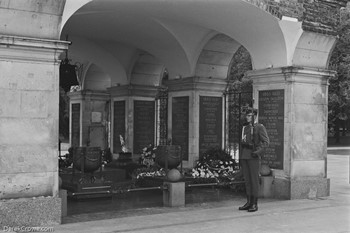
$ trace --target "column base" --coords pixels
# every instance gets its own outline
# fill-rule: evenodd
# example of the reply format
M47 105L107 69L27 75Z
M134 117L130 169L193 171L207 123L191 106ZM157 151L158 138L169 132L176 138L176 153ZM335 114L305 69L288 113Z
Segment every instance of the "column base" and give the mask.
M272 188L273 184L274 178L273 176L262 176L260 177L259 194L259 198L272 198L273 196Z
M175 207L184 206L185 204L185 182L173 182L175 183L169 182L164 182L164 185L168 186L166 190L163 190L163 202L164 206L171 207Z
M46 226L57 225L61 223L61 198L55 197L40 197L36 198L28 198L12 199L0 200L0 229L8 227L29 226L27 227Z
M274 198L283 199L290 199L288 200L297 199L311 199L321 197L325 197L330 195L330 178L305 178L291 179L275 178L273 186L273 194Z
M61 199L61 215L62 217L66 217L67 215L67 190L61 189L59 191L59 196Z

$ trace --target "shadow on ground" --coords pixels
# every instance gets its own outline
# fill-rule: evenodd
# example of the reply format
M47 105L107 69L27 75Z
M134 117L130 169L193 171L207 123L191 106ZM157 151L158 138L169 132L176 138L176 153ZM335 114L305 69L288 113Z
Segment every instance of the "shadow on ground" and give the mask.
M226 206L231 203L233 205L244 201L244 194L235 192L232 190L227 188L207 187L197 187L186 190L186 207L163 207L163 196L161 190L153 190L138 192L133 192L115 195L111 197L76 200L68 199L68 216L63 218L63 224L108 219L133 216L137 216L163 213L176 212L201 208L211 208L215 207Z

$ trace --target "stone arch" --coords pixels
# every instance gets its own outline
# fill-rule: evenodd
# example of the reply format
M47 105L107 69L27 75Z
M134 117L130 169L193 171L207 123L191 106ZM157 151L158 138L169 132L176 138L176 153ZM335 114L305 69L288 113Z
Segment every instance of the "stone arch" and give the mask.
M87 64L92 63L99 67L100 70L107 74L110 78L110 82L111 86L118 85L124 85L128 83L128 80L125 68L120 62L120 60L113 54L100 45L88 39L75 36L70 36L69 39L72 43L69 48L69 59L71 59L73 63L77 62ZM86 70L83 71L86 72Z
M195 76L217 78L226 79L228 75L231 61L234 54L241 45L233 39L223 34L217 34L209 40L202 50L200 54L196 65Z
M85 74L84 76L84 80L82 85L83 89L90 90L104 91L108 88L111 87L111 80L110 76L103 71L100 67L94 64L91 64L87 69Z
M317 68L324 69L328 68L329 60L334 47L336 43L336 37L316 33L308 32L303 32L299 39L294 52L293 57L293 61L292 59L293 66L300 66Z
M137 59L135 62L131 71L130 78L130 84L143 85L153 86L157 86L161 85L161 83L165 67L157 58L150 54L146 52L141 52L137 54Z
M62 33L62 31L65 25L71 16L80 8L86 4L94 0L82 0L78 1L70 0L66 0L64 10L62 16L61 26L60 29L60 33Z
M206 44L208 35L214 35L220 33L227 35L246 47L252 56L255 69L266 68L272 64L276 66L286 66L286 45L277 18L256 6L245 1L237 1L218 3L203 1L197 8L194 3L190 8L185 2L180 2L175 6L168 0L161 4L152 1L148 3L125 1L84 1L80 4L67 0L67 6L74 5L73 9L65 11L63 17L63 25L72 23L78 27L75 32L81 36L92 36L100 41L107 40L127 45L145 51L159 58L169 71L170 80L179 75L183 77L195 76L199 72L197 63L198 57L203 60L202 45ZM104 28L108 28L107 24L114 29L107 32L103 32L92 35L83 31L84 26L78 23L79 19L95 31L103 29L93 22L100 20L100 24L105 24ZM132 23L131 20L136 20L132 27L126 27L125 24ZM218 17L212 7L223 13ZM249 25L255 30L247 30L245 24ZM112 21L117 14L118 20Z

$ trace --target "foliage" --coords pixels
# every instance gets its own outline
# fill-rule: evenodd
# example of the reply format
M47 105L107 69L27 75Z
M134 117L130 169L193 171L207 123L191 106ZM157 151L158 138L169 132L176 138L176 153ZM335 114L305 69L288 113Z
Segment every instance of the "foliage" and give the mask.
M243 92L252 92L252 80L247 77L245 75L247 71L252 70L252 64L250 55L248 51L242 46L241 46L234 55L231 62L232 65L231 65L229 77L229 90L233 90Z
M140 164L149 167L153 166L155 163L155 159L156 155L155 152L157 148L154 145L150 144L149 145L144 148L143 147L142 153L140 159Z
M192 170L192 177L197 178L215 178L219 182L234 180L236 176L235 175L238 169L237 162L224 150L220 148L211 148L198 160L195 166Z
M330 78L329 82L328 107L328 120L330 128L335 128L337 138L339 135L339 127L341 122L348 120L348 116L350 115L350 51L350 21L349 17L350 15L349 11L345 11L343 15L343 19L339 27L339 38L337 43L331 55L329 64L329 68L336 71L335 76Z

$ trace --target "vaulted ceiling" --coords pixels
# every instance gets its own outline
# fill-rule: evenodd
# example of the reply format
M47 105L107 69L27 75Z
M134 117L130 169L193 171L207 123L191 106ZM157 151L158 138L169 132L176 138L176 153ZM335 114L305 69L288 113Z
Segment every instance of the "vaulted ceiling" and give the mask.
M292 24L295 33L290 33L288 40L292 42L301 32L301 24L297 22L284 22L255 6L242 0L95 0L67 0L63 17L61 39L64 40L67 34L72 43L70 55L76 60L82 62L91 62L99 66L111 76L119 76L119 83L126 83L139 56L145 53L151 54L165 66L169 72L170 78L180 75L184 77L195 75L198 61L203 49L214 36L220 34L226 35L239 45L243 45L251 54L254 69L260 69L273 66L277 67L289 65L288 46L285 39L284 24Z

